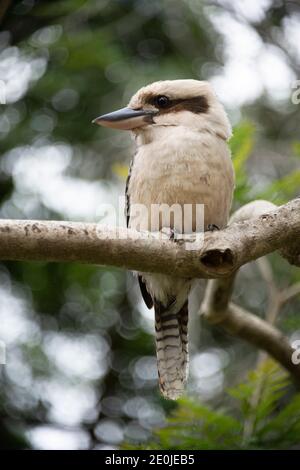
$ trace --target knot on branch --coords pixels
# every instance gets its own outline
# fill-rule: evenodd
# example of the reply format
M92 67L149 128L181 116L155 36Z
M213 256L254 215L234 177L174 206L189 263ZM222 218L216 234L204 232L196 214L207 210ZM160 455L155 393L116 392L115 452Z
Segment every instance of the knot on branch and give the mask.
M300 283L291 286L280 293L273 278L272 269L266 259L260 257L276 250L280 250L280 254L292 264L300 267L300 199L298 198L278 208L267 201L254 201L242 207L234 213L227 228L226 244L232 249L219 250L212 247L210 239L209 246L202 254L201 262L210 270L220 274L220 265L225 269L236 263L235 270L231 269L227 275L209 280L205 291L205 295L199 312L209 323L222 326L229 333L239 337L266 351L291 373L297 383L300 384L300 366L292 362L293 349L284 334L274 326L278 314L282 305L289 300L300 293ZM268 286L269 297L264 320L230 301L238 268L247 260L250 261L256 259L262 275ZM240 257L241 253L243 258L242 263ZM221 240L217 240L218 246Z
M206 267L210 269L216 269L220 273L224 272L228 274L234 267L235 263L235 257L231 249L228 248L224 249L211 249L207 250L204 254L200 256L200 262Z
M299 239L296 243L292 244L286 248L285 248L281 250L280 251L281 256L286 259L289 263L290 264L295 266L300 267L300 233L299 235Z
M271 318L273 323L279 308L278 303L270 302L270 311L263 320L231 302L235 276L240 266L278 250L293 265L300 266L300 197L282 206L278 207L268 201L258 200L247 204L236 211L232 216L227 227L217 232L205 234L203 243L194 245L191 250L190 242L195 242L195 236L191 237L188 247L183 243L175 243L154 237L152 232L139 232L132 229L76 222L51 221L5 220L0 221L0 260L33 260L89 263L122 267L135 271L164 274L186 279L201 278L209 279L201 311L209 322L219 324L229 332L252 343L257 347L263 348L291 372L300 384L300 368L291 361L292 350L287 339L274 326L270 326ZM300 293L300 285L296 284L280 295L281 304ZM274 293L272 277L267 269L265 275L271 293Z

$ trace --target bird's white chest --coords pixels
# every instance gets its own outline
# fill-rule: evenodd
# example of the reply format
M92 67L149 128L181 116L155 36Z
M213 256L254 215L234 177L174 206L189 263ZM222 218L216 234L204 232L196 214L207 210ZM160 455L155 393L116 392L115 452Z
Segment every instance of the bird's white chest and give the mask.
M222 225L227 221L231 200L233 185L233 174L230 156L225 142L214 136L192 132L185 128L183 129L177 127L146 144L139 147L134 159L128 189L130 205L145 205L149 211L152 205L163 204L170 206L174 204L185 205L204 204L207 222ZM211 211L218 220L211 221ZM132 217L131 228L135 225ZM223 195L220 199L220 191Z

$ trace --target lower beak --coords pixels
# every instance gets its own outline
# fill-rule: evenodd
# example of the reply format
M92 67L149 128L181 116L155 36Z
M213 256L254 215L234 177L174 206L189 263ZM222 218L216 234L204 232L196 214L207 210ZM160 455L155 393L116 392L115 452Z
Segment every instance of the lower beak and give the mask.
M127 130L129 130L149 124L153 123L153 117L158 111L146 110L136 110L129 108L123 108L114 112L100 116L91 122L106 127Z

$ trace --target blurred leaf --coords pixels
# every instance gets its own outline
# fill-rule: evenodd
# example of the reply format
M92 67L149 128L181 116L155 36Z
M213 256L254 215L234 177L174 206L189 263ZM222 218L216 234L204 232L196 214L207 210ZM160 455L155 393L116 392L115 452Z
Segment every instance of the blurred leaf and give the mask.
M246 163L254 147L254 136L255 130L254 125L250 122L244 122L233 129L233 135L229 142L232 154L233 162L236 178L236 184L234 197L241 203L249 202L247 196L250 188L249 187L248 179L246 169Z
M299 157L300 157L300 143L299 141L295 141L292 145L292 149L294 154Z
M239 126L235 127L233 131L233 135L229 142L231 150L233 157L233 162L235 171L237 176L239 176L240 172L243 173L245 168L245 164L253 149L254 143L254 134L255 130L254 125L250 122L242 122Z
M263 191L256 196L257 198L262 199L266 199L271 201L278 205L288 202L291 198L295 197L299 194L300 182L300 170L295 170L287 175L273 182Z
M35 10L35 14L39 16L57 16L69 14L82 8L87 3L86 0L64 0L57 2L48 2L44 5L38 5Z
M128 174L128 165L125 165L121 163L116 163L112 165L112 171L120 178L124 180L127 178Z

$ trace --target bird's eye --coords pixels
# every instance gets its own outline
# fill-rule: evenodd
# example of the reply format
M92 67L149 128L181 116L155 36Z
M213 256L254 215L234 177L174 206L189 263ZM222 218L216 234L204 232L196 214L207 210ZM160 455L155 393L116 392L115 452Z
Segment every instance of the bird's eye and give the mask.
M169 105L170 101L168 97L163 95L159 95L161 96L157 96L156 101L156 105L160 108L165 108Z

